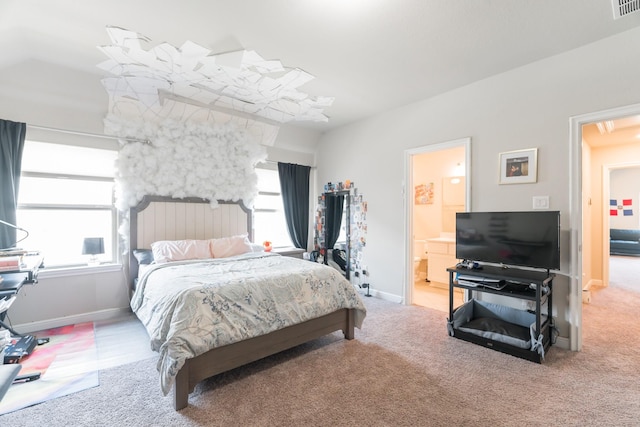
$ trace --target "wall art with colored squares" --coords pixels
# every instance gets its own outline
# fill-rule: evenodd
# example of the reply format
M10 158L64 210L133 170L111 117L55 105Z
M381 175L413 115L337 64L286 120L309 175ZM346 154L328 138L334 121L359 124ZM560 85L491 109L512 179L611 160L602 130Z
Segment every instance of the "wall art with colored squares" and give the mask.
M610 199L610 216L633 216L633 204L632 199Z

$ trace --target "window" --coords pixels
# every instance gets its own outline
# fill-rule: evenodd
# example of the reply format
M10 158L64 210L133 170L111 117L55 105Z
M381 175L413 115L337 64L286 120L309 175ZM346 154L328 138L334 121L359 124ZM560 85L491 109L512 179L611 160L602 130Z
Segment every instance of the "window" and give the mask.
M114 165L118 151L31 141L25 141L22 162L22 171L19 189L17 220L18 225L29 232L29 236L19 244L23 249L38 250L43 254L46 267L57 267L86 265L89 255L82 255L82 244L85 237L104 237L104 254L98 256L101 262L115 262L117 258L117 213L114 206Z
M258 179L258 196L254 202L253 228L255 243L261 243L266 240L271 241L274 247L288 247L293 246L287 227L282 198L278 171L271 164L265 164L256 168Z

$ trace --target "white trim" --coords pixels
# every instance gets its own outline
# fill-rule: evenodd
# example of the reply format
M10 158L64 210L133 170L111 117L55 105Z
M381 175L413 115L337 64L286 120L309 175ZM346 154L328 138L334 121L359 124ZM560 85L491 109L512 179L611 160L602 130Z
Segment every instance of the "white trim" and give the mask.
M31 124L27 124L27 127L33 129L56 132L61 133L97 138L113 140L124 140L130 142L137 142L150 143L150 141L146 139L141 139L130 137L125 137L102 134L92 133L81 131L68 130L57 128L35 125Z
M404 216L404 263L403 286L404 304L408 305L412 303L413 279L413 247L412 243L413 229L413 210L411 209L413 197L411 189L414 189L413 176L413 156L425 153L438 151L463 146L465 147L465 193L465 211L471 211L471 136L458 139L419 147L405 150L404 155L404 168L405 174L403 186L403 190L404 200L403 204Z
M401 296L385 292L380 291L373 289L369 289L370 297L376 298L387 301L402 304L404 304L403 298ZM361 295L365 295L367 291L360 291Z
M554 347L560 348L564 350L570 350L570 341L568 338L562 337L557 337L555 343L554 342Z
M602 243L601 251L602 255L602 281L604 286L608 288L609 282L609 260L610 244L609 240L610 233L609 229L610 215L609 211L610 189L610 173L611 169L605 164L602 168L602 175L601 179L602 183L601 187L602 195L602 210L601 214L602 221L601 225Z
M85 266L62 268L43 269L38 271L38 279L44 279L75 276L109 272L121 271L123 267L122 264L101 264L103 265L91 266Z
M108 309L70 316L44 320L22 324L14 325L12 328L22 333L31 333L64 326L87 322L91 322L107 320L118 318L131 312L130 306L121 308Z
M582 228L582 128L584 124L599 122L634 115L640 114L640 103L632 105L570 117L570 220L570 258L569 287L569 312L571 313L569 337L571 351L580 351L582 347Z
M591 279L586 283L588 284L583 285L583 291L587 291L591 290L592 287L604 287L603 281L599 279Z

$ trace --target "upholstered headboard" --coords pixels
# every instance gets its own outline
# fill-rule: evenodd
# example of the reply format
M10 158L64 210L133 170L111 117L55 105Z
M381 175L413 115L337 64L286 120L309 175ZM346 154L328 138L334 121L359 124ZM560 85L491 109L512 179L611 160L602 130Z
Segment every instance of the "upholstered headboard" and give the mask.
M246 233L253 242L252 227L252 212L241 202L218 201L218 207L212 209L209 200L197 198L191 198L177 199L169 197L153 196L146 196L138 205L130 209L129 254L129 281L131 285L138 274L138 264L133 254L134 249L149 249L151 244L156 241L163 240L206 239L232 236Z

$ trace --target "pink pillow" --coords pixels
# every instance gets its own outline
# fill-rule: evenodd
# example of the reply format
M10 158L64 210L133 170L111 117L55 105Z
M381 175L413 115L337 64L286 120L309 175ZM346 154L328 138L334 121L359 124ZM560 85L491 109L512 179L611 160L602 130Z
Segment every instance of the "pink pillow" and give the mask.
M252 252L251 244L246 235L238 235L229 237L213 239L210 240L211 246L211 253L214 258L222 258L229 257L250 252Z
M196 259L205 259L212 258L209 242L209 240L178 240L174 241L158 241L151 244L151 248L153 253L154 259L156 263L163 263L173 261Z

